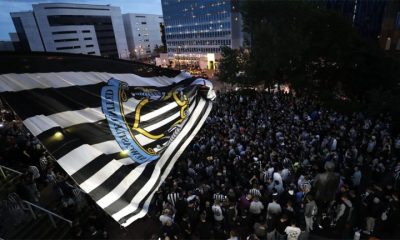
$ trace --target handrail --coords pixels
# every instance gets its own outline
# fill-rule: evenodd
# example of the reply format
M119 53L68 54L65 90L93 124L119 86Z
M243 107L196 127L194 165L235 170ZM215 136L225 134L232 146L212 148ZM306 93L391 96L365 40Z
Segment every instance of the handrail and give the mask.
M39 206L28 201L24 200L21 201L26 204L27 204L29 209L31 213L33 218L36 219L36 215L33 210L32 207L36 207L35 208L40 210L46 213L50 219L55 229L57 227L55 221L54 222L54 217L58 218L66 222L72 227L72 221L65 218L57 214Z
M7 179L6 175L3 170L3 169L19 174L17 175L22 175L23 173L13 169L0 165L0 171L1 175L5 178L3 179Z

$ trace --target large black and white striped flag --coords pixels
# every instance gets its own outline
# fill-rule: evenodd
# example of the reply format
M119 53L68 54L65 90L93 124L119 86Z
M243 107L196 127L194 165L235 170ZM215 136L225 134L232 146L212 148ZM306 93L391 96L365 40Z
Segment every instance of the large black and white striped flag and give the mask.
M211 101L215 96L209 81L192 77L185 73L180 73L173 77L155 76L145 77L130 73L80 72L52 72L48 73L8 73L0 75L0 95L13 109L23 121L24 125L39 139L60 165L74 180L77 184L95 200L97 204L122 225L126 226L145 215L153 195L169 173L178 158L205 121L212 107Z

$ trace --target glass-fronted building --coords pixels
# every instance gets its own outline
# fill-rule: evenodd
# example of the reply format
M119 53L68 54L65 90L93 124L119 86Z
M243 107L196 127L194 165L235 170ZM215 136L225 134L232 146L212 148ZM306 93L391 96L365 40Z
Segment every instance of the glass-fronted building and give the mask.
M328 9L337 11L350 19L353 25L363 37L372 41L378 41L381 47L386 50L400 50L400 1L384 0L326 0L319 2L322 4Z
M243 42L242 27L242 23L240 14L238 1L228 0L162 0L162 7L165 26L167 49L169 54L176 55L183 55L202 56L208 53L212 53L216 54L220 53L221 46L228 46L233 48L237 48L241 46Z

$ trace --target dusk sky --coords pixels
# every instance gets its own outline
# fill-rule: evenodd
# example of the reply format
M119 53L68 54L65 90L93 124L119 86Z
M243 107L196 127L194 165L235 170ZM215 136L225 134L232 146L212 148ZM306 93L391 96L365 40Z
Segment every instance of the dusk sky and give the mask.
M158 14L162 14L161 0L40 0L0 0L0 30L0 40L9 40L8 32L16 32L10 16L9 12L28 11L32 10L32 4L43 3L52 3L56 2L65 3L73 3L96 4L110 4L113 6L117 6L121 8L122 13L141 13Z

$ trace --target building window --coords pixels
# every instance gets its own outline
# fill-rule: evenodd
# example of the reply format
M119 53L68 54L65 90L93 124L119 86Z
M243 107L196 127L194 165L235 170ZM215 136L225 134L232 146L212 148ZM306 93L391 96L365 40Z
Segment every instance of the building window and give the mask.
M110 11L110 9L104 8L90 8L74 7L60 7L56 6L58 7L45 7L45 9L72 9L87 10L91 10L100 11L98 10L106 11Z
M94 45L90 44L92 45L86 45L86 47L94 47Z
M148 23L146 22L141 22L142 25L146 25Z
M92 37L86 37L88 38L84 38L84 40L92 40Z
M72 39L58 39L53 41L56 42L68 42L75 41L79 41L79 39L78 38L74 38Z
M80 46L70 46L66 47L59 47L55 49L57 50L62 50L73 49L80 48Z
M53 35L66 34L77 33L77 31L55 31L57 32L52 32Z
M397 13L396 24L396 29L399 30L400 28L400 12Z
M95 54L95 52L91 51L93 52L88 52L88 54Z
M90 30L82 30L82 33L90 33Z

